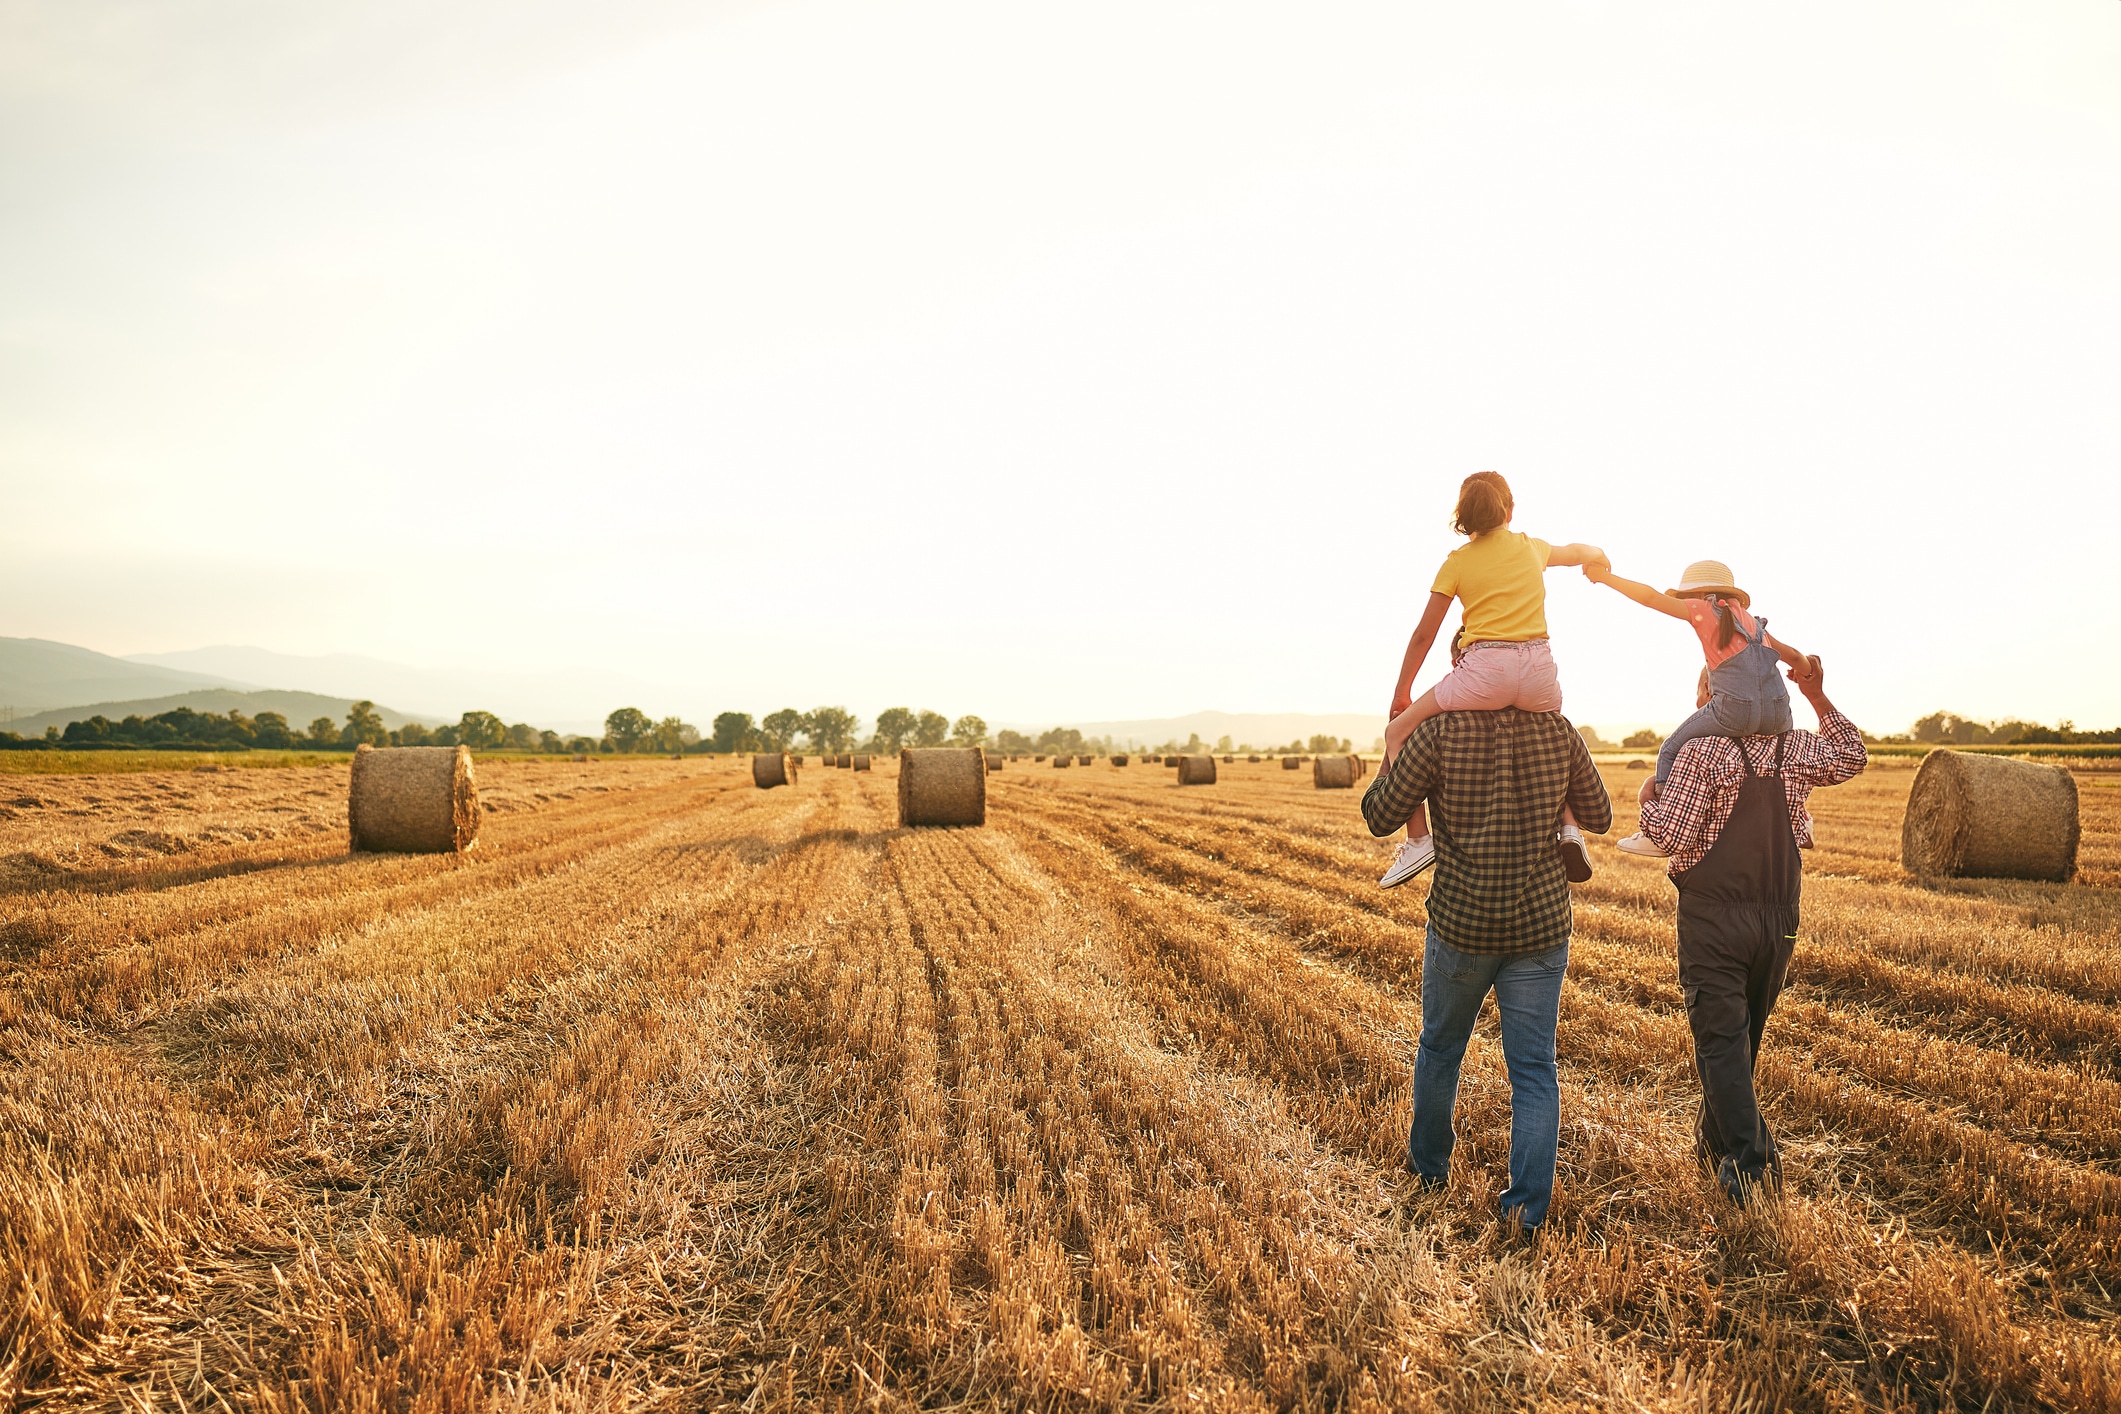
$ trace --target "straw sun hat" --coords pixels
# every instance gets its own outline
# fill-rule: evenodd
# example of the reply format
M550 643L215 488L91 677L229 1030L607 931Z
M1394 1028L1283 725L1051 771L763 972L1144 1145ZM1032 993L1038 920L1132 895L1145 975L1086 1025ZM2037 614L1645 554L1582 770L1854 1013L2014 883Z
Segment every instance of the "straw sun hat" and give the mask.
M1686 569L1678 586L1666 592L1674 598L1711 592L1737 599L1742 607L1750 608L1750 595L1733 585L1731 571L1723 563L1711 560L1693 562Z

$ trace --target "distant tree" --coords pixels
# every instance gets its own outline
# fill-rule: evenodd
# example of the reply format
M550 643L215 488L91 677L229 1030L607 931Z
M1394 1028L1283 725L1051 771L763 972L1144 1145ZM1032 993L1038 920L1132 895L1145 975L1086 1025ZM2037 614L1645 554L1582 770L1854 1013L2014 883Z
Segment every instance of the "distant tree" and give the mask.
M1643 729L1626 736L1621 743L1622 749L1637 750L1653 750L1662 745L1663 737L1651 729Z
M69 744L77 744L105 741L111 739L113 723L99 713L85 720L68 722L60 738Z
M1594 750L1605 749L1607 746L1595 729L1589 726L1578 727L1579 733L1588 749Z
M1031 738L1014 730L1005 729L995 734L995 746L998 751L1009 754L1019 754L1035 751L1035 745Z
M362 700L352 703L347 714L345 727L340 736L340 746L353 746L364 744L379 746L387 744L389 735L373 702Z
M312 745L320 747L329 747L337 744L339 737L339 731L336 723L328 717L320 717L313 720L308 729L308 735Z
M456 726L457 743L478 750L491 750L501 747L508 739L508 729L496 715L484 711L470 711L463 714Z
M793 708L783 708L768 714L760 723L759 732L765 750L772 752L784 752L791 746L797 736L803 733L805 720L804 714Z
M890 707L879 713L875 725L872 741L876 749L883 753L897 753L918 729L919 720L910 708Z
M1325 734L1315 734L1309 740L1308 744L1304 749L1313 755L1347 753L1351 748L1351 743L1348 739L1335 737Z
M813 748L821 752L841 753L850 750L858 735L859 719L854 713L841 706L820 706L805 714L803 730Z
M924 709L918 714L914 735L916 747L930 748L942 746L950 733L950 721L941 714Z
M1041 734L1033 745L1036 751L1052 754L1078 754L1082 751L1084 744L1080 729L1055 727Z
M750 713L724 712L717 715L713 722L710 744L713 751L724 753L733 753L751 749L758 732Z
M393 744L400 746L413 747L435 744L431 741L433 734L421 723L415 721L406 723L392 733Z
M537 729L527 723L518 723L507 726L504 733L504 744L511 749L529 751L536 750L539 745L539 738Z
M966 714L952 724L950 738L954 743L965 746L976 746L984 743L988 734L987 723L976 715Z
M1215 749L1219 753L1227 754L1233 752L1232 738L1227 734L1218 738Z
M253 720L253 728L256 744L262 748L275 749L285 749L295 744L295 738L283 714L270 710L260 712Z
M609 714L605 721L606 736L618 752L632 752L644 737L651 732L654 723L636 707L622 707Z
M430 745L452 747L461 744L457 725L446 723L433 730Z
M575 754L586 754L596 752L599 748L599 742L595 739L579 735L568 737L563 748L568 752Z
M1190 733L1184 749L1186 753L1197 754L1204 748L1198 732Z
M669 716L657 722L652 733L652 742L657 752L673 754L682 752L687 743L687 734L696 742L699 732L675 716Z
M563 750L563 744L559 733L549 729L539 732L539 749L548 754L557 754Z

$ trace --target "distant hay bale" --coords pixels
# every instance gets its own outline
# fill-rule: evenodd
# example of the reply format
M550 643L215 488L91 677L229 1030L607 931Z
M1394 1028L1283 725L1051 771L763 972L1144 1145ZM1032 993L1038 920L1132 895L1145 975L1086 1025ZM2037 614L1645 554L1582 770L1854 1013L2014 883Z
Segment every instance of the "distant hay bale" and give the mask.
M1000 753L984 753L986 768L989 773L1000 771L1003 767L1005 759Z
M755 787L768 788L794 784L798 772L784 753L760 753L753 756L752 765Z
M1918 876L2013 878L2065 882L2075 874L2080 835L2078 790L2067 769L2002 757L1941 750L1930 753L1919 769L1906 806L1902 845L1903 866Z
M1167 767L1178 767L1184 758L1174 755L1168 755L1163 758L1163 764Z
M1038 754L1033 757L1034 763L1043 762L1048 758L1043 754Z
M1052 766L1056 768L1063 768L1070 767L1073 763L1073 758L1068 755L1055 755L1052 759Z
M1235 759L1233 755L1225 754L1222 758L1223 764L1233 764Z
M1300 763L1298 758L1293 756L1283 756L1281 759L1282 768L1286 770L1293 770L1298 769Z
M1255 764L1260 763L1262 757L1256 754L1251 754L1247 758L1248 763Z
M350 846L353 851L421 853L461 852L473 846L481 815L469 747L404 747L379 749L364 743L355 752L350 779L348 809Z
M851 768L853 763L852 753L838 753L834 764L839 768Z
M1215 784L1217 777L1216 762L1211 754L1177 758L1178 776L1178 785L1196 785Z
M1640 758L1628 760L1625 765L1625 769L1632 770L1648 770L1648 763Z
M1113 754L1110 759L1113 766L1118 767L1125 767L1129 765L1129 756L1126 754Z
M1345 789L1352 788L1358 776L1354 759L1349 756L1322 757L1316 759L1313 764L1314 786L1319 789Z
M980 748L953 748L901 749L898 793L900 826L958 826L983 825L986 805L985 766Z
M1093 764L1094 757L1089 754L1081 754L1078 758L1077 765L1086 767Z
M856 753L851 756L850 761L851 769L858 771L871 771L871 756L865 753Z
M1358 781L1367 775L1369 770L1369 764L1363 756L1358 754L1350 757L1354 765L1355 773Z
M575 753L572 758L573 762L578 763L587 763L589 757L584 753Z

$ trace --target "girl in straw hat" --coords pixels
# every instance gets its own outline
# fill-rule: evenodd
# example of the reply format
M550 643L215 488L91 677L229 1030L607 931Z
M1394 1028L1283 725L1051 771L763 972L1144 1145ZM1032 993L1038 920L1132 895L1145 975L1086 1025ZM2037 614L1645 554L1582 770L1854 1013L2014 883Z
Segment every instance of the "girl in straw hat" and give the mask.
M1780 735L1793 727L1788 687L1777 670L1778 660L1798 673L1808 672L1811 659L1767 633L1767 619L1750 614L1750 596L1735 585L1729 568L1719 561L1705 560L1688 565L1678 587L1663 592L1613 574L1609 566L1585 564L1584 574L1640 604L1691 624L1705 653L1708 701L1666 738L1658 753L1652 793L1663 786L1683 744L1698 737ZM1663 852L1639 832L1619 842L1621 851L1662 858Z
M1560 712L1562 695L1544 621L1544 570L1554 567L1609 565L1602 550L1586 544L1554 545L1510 529L1515 502L1507 483L1497 471L1481 471L1463 480L1452 524L1469 541L1447 556L1408 648L1392 698L1384 758L1388 768L1419 724L1446 711L1516 709L1533 712ZM1433 864L1436 854L1424 807L1417 805L1407 824L1407 837L1379 882L1385 888L1395 887ZM1411 687L1434 642L1453 597L1461 603L1463 624L1452 646L1452 668L1432 689L1412 700ZM1570 882L1585 882L1592 873L1581 830L1565 808L1557 843Z

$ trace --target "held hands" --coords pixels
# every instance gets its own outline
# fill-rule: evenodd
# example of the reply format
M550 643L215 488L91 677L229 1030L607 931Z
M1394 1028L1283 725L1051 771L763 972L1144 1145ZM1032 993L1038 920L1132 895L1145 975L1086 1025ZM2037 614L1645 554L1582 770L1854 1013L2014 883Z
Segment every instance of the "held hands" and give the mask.
M1816 702L1823 699L1823 666L1818 655L1807 655L1805 670L1788 669L1787 677L1807 698Z

